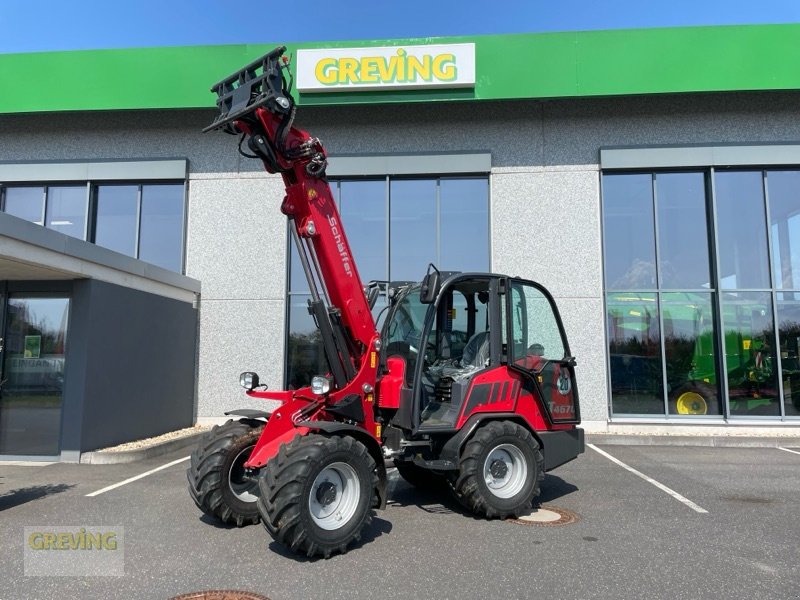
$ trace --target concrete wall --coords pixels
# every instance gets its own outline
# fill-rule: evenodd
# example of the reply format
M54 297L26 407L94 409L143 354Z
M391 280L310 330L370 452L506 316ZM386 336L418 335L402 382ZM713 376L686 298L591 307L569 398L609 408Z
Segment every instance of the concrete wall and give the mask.
M74 281L71 304L64 397L71 400L71 406L65 406L62 445L62 453L93 450L190 426L193 422L197 312L192 304L89 279Z
M491 151L492 269L537 280L552 290L560 306L577 364L584 419L606 420L608 396L605 358L598 150L606 146L794 142L800 141L800 93L781 93L720 94L516 102L443 103L345 107L302 107L298 124L322 139L331 154L356 154ZM190 157L187 275L202 280L199 369L199 417L214 416L237 406L260 406L243 396L236 380L242 370L256 370L272 388L281 387L285 320L286 222L277 209L284 194L279 179L262 173L259 163L239 157L233 136L198 133L213 118L213 111L140 111L115 113L0 116L0 160Z

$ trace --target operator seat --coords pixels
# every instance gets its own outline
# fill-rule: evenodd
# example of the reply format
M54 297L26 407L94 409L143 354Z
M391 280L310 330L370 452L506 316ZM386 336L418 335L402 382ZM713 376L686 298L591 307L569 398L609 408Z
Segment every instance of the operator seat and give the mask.
M489 359L490 348L489 339L489 331L483 331L475 334L468 340L464 348L460 362L462 367L474 367L483 368Z

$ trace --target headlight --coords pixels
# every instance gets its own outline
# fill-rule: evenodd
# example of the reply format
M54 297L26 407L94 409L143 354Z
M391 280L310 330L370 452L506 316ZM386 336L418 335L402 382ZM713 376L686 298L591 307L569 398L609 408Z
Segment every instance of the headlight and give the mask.
M240 385L244 388L249 391L259 386L259 379L258 375L254 372L243 372L240 376Z
M322 395L328 393L330 389L330 381L326 377L320 376L314 376L311 381L311 388L312 392L316 395Z

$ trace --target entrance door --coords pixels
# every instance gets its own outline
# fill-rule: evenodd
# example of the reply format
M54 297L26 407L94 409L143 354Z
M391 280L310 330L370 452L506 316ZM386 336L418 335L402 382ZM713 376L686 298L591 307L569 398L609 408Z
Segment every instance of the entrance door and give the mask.
M4 332L0 360L2 367L2 383L0 387L0 455L33 456L55 456L59 454L62 410L65 352L69 298L38 294L11 293L2 298Z

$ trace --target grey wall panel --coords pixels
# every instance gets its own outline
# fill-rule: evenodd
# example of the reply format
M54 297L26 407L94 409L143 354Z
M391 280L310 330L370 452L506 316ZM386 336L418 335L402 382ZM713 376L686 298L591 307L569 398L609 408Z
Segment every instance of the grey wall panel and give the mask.
M85 373L83 377L83 420L81 428L81 451L87 451L128 441L152 436L191 425L193 421L196 332L197 312L190 304L93 280L75 281L75 320L70 325L71 344L75 340L79 352L85 352ZM69 364L67 378L72 378L74 364Z
M204 300L257 299L283 300L285 293L286 247L287 219L279 210L286 191L279 176L248 179L202 179L190 181L189 220L186 271L189 277L202 278L202 294Z
M497 173L491 178L492 227L492 270L534 280L544 284L555 297L600 297L602 290L602 272L599 207L599 178L597 170L529 173Z
M200 346L199 371L198 375L199 417L214 417L236 408L264 408L274 407L275 403L249 398L239 384L239 374L244 371L254 371L259 374L261 383L266 384L272 390L281 389L283 377L283 362L285 310L284 300L204 300L201 307Z

